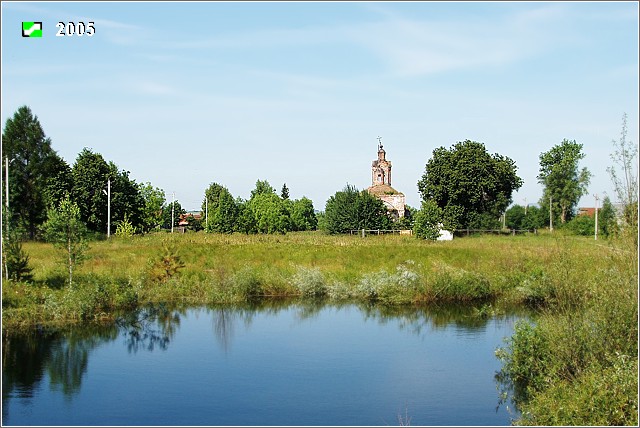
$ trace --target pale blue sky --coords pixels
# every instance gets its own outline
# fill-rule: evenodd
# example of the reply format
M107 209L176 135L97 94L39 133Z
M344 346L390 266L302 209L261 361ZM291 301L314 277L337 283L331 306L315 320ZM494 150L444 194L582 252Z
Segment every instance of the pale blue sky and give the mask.
M514 159L525 185L514 195L514 203L537 203L543 191L537 181L540 154L567 138L583 144L586 157L582 164L594 174L587 197L582 198L580 206L594 206L593 193L614 195L606 167L610 165L611 141L619 138L623 112L628 114L629 139L638 143L638 3L630 2L433 3L429 2L226 2L2 2L2 127L19 106L27 104L38 117L57 152L71 165L84 146L131 172L131 178L165 189L169 201L173 191L185 209L199 209L205 189L213 181L227 186L234 196L248 197L257 179L266 179L279 191L285 181L293 198L310 197L316 209L323 210L327 199L348 183L362 189L371 185L371 161L375 159L379 135L393 165L392 186L405 193L409 206L420 207L417 184L434 149L468 139L484 143L488 150ZM55 37L57 21L95 21L96 34L92 37ZM21 38L21 21L43 21L44 36L40 39Z

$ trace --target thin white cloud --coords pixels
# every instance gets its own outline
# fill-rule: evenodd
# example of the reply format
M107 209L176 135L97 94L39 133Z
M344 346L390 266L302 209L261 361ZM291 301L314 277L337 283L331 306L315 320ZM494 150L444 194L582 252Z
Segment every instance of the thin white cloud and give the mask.
M562 9L554 7L546 7L506 16L501 19L488 21L470 20L461 25L459 21L440 21L416 20L395 15L384 22L356 28L351 33L352 38L366 48L377 53L396 74L406 76L428 74L484 66L497 66L514 62L539 53L552 46L552 36L545 32L549 27L544 23L557 20L565 14ZM555 44L562 42L556 39Z
M172 86L160 83L149 81L143 81L132 84L136 91L146 94L155 95L172 95L170 96L182 94L178 89Z
M460 21L417 20L400 14L397 10L376 6L372 9L381 15L381 20L335 26L266 30L220 35L212 38L164 43L162 47L170 49L242 49L303 47L335 44L342 47L351 45L375 55L393 74L404 76L419 75L484 66L497 66L514 62L537 54L561 42L554 34L555 24L568 14L564 5L545 5L537 8L507 13L500 18L488 20L480 18L465 21L464 25L460 25Z

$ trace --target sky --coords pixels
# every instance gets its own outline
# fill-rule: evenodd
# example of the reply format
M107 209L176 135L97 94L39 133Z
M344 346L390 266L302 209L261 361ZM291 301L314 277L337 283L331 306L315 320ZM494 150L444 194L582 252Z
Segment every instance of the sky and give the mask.
M2 2L1 112L3 127L21 105L28 105L39 120L55 151L71 165L85 146L129 172L132 179L163 189L169 202L175 197L186 210L200 210L206 188L214 181L227 187L234 197L248 198L257 180L267 180L279 192L285 182L293 199L309 197L317 210L324 210L327 199L348 184L363 190L371 185L371 162L376 159L379 136L392 166L392 186L405 194L408 206L421 206L417 185L434 150L467 139L483 143L488 151L514 159L524 184L513 196L513 204L538 203L543 191L537 180L540 154L567 139L583 144L584 159L579 163L593 174L588 191L578 205L593 207L595 194L616 197L606 168L612 165L613 140L620 140L623 114L627 113L628 140L638 143L638 2ZM57 36L57 23L94 23L95 34ZM22 21L42 21L43 38L22 37Z

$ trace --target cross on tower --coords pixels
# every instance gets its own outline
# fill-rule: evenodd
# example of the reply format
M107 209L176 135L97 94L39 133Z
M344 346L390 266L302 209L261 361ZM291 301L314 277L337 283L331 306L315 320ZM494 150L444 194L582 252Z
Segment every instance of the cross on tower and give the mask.
M382 149L383 145L382 147L381 141L382 137L378 136L377 138L379 142L379 149Z

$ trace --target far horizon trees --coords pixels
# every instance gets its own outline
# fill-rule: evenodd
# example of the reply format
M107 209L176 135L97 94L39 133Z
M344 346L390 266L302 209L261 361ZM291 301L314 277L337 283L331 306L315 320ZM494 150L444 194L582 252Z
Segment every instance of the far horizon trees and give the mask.
M234 199L228 189L219 183L212 183L205 191L205 198L201 207L206 232L223 233L285 233L291 231L315 230L317 223L312 201L306 197L296 200L289 200L289 189L284 184L280 196L276 195L276 191L267 180L258 180L247 201L240 198Z
M519 230L530 230L542 228L545 224L545 211L535 206L524 207L516 203L505 212L505 224L507 228Z
M182 208L182 207L178 200L176 200L166 205L162 211L162 229L172 229L172 216L173 218L173 226L177 227L179 224L181 214L186 214L186 210Z

